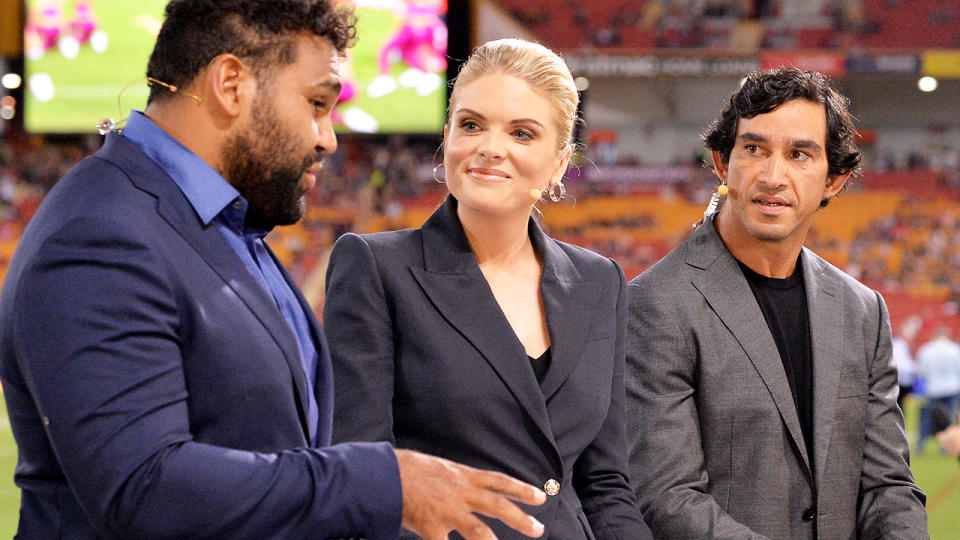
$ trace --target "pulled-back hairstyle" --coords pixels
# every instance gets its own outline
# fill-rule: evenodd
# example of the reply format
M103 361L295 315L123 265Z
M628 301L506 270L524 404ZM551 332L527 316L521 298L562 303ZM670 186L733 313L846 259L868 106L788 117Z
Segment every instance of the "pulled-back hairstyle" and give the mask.
M861 153L855 139L856 132L851 114L848 109L849 100L834 89L828 80L821 73L790 68L756 71L748 74L739 90L731 94L718 119L711 123L701 135L708 149L719 152L724 163L728 163L734 146L740 118L750 118L767 113L790 100L801 99L824 105L826 113L826 148L829 176L851 173L855 177L860 171ZM820 206L825 206L827 201L823 201Z
M484 43L475 49L461 69L454 83L448 111L453 111L462 87L483 76L494 73L502 73L516 77L526 82L533 90L547 98L554 106L559 137L559 145L561 149L571 145L574 125L576 121L579 97L574 81L566 64L557 54L540 44L518 39L501 39Z
M177 87L187 87L214 58L225 53L231 53L249 63L258 76L268 68L286 65L295 61L294 37L300 32L328 38L337 51L342 53L351 46L356 36L355 17L350 9L332 5L331 0L171 0L166 7L166 16L148 63L147 76ZM153 84L147 102L164 99L172 95L164 86Z

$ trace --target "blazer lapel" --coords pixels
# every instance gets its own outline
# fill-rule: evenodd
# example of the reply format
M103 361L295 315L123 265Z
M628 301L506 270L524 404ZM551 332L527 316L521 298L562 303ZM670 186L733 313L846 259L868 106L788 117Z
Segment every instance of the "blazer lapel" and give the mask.
M810 323L814 386L814 456L816 464L814 471L818 478L824 469L831 435L840 379L842 352L842 330L844 326L843 312L839 304L838 286L823 269L825 263L808 250L803 249L802 259Z
M526 353L506 319L478 266L456 213L456 201L450 196L421 228L425 268L410 267L414 277L433 305L452 326L471 343L498 374L507 387L549 440L554 441L540 387L532 370L526 360Z
M333 370L332 362L326 340L312 307L306 299L288 271L270 247L265 243L267 250L288 285L294 294L307 320L310 330L310 334L317 353L317 370L313 392L318 406L318 420L317 433L318 447L329 446L332 437L334 402ZM307 409L306 397L298 392L298 397L301 401L303 412ZM306 417L304 412L301 419L306 427ZM296 358L299 364L299 355ZM300 374L303 371L301 365Z
M271 335L281 350L290 369L296 388L298 415L306 437L307 389L295 337L280 313L275 301L250 272L214 226L204 226L183 194L169 176L133 144L120 135L110 134L98 155L122 168L138 188L157 197L157 211L166 222L182 236L221 278L251 311Z
M535 221L531 220L529 228L534 247L543 260L543 270L541 280L541 291L551 343L551 363L541 386L544 399L549 400L569 376L579 361L599 299L599 284L582 281L581 276L564 251L551 239L546 236Z
M808 471L810 464L795 405L778 350L754 295L736 261L730 253L715 230L712 219L707 219L695 233L687 253L686 263L704 271L693 278L692 282L744 350L765 384Z

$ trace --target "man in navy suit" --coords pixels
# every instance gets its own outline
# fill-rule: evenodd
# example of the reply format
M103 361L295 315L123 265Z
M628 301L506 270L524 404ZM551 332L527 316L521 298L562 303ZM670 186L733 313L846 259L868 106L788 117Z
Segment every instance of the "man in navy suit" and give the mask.
M0 306L0 370L9 414L20 454L15 480L22 490L20 536L28 538L396 538L401 525L428 538L443 538L453 529L472 539L493 537L473 513L495 517L528 536L542 534L542 526L509 501L542 504L544 493L507 477L379 443L329 445L332 427L332 376L325 341L308 305L263 239L272 226L295 223L303 214L303 194L313 186L323 155L337 148L330 117L340 90L338 61L355 36L353 16L323 0L172 0L147 69L151 92L146 111L132 113L123 132L109 134L102 150L79 165L52 190L23 235L4 282Z

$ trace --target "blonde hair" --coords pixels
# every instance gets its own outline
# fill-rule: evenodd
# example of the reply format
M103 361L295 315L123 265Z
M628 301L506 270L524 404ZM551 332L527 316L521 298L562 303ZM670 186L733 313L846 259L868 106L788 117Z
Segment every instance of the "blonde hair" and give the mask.
M574 81L566 64L556 53L540 44L518 39L501 39L484 43L475 49L461 69L455 80L448 109L452 111L458 99L460 88L483 76L494 73L502 73L516 77L526 82L531 88L551 101L557 114L556 120L559 137L559 145L561 149L571 145L579 98Z

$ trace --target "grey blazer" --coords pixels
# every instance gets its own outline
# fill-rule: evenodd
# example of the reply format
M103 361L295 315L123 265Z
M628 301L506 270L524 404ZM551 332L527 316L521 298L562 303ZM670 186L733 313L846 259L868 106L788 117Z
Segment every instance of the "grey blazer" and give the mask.
M882 297L804 248L801 256L809 311L814 370L814 464L807 455L795 406L777 348L742 271L708 219L687 241L630 283L626 376L631 479L646 520L657 538L782 538L787 539L928 538L923 493L913 482L901 412L896 404L897 380L895 368L890 366L891 340L889 317Z

